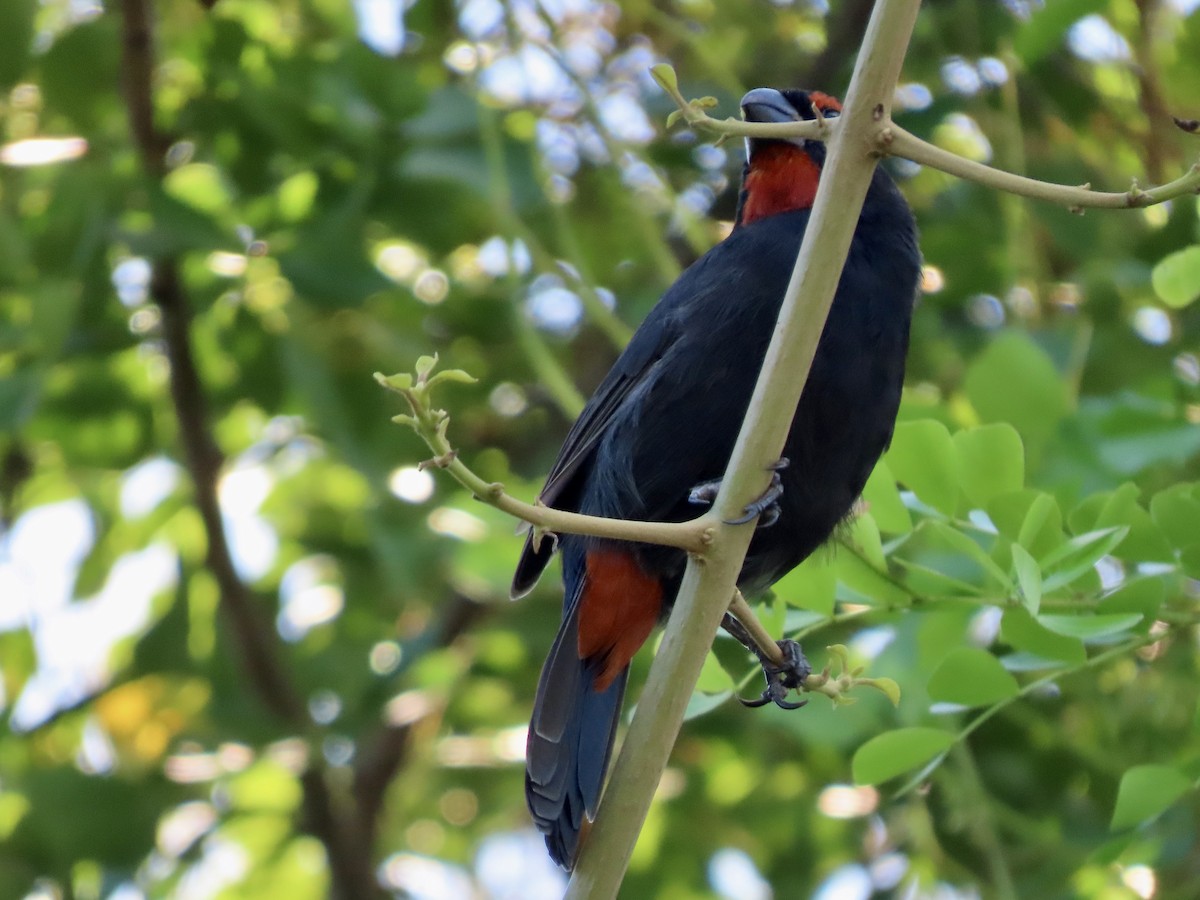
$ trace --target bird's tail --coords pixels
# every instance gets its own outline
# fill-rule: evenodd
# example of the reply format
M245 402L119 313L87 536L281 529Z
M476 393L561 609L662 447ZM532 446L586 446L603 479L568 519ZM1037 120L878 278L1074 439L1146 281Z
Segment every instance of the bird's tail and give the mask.
M526 755L526 800L537 828L544 834L549 852L556 863L568 870L573 867L583 831L595 816L614 741L628 674L627 664L598 691L596 682L600 671L595 660L580 659L579 627L581 604L587 580L582 559L575 562L568 553L564 557L566 592L563 621L541 674L528 733Z

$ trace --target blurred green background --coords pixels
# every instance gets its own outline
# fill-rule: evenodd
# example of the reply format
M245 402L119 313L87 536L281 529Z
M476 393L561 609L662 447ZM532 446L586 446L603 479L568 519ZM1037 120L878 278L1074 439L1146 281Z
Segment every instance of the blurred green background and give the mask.
M416 464L427 454L415 435L388 422L402 407L370 380L431 352L480 381L443 390L454 444L474 469L529 500L576 411L663 288L730 227L742 148L662 126L671 107L646 70L670 60L687 96L714 95L729 116L744 89L768 84L844 92L870 2L682 0L3 0L0 28L0 897L288 897L541 898L562 892L522 803L524 725L560 607L555 576L519 605L506 599L520 540L512 522ZM1194 630L1200 573L1200 240L1194 196L1141 211L1069 213L892 161L920 224L926 268L897 443L866 494L871 506L836 547L785 580L761 610L774 628L802 634L818 665L833 642L905 692L899 708L866 690L853 707L750 711L728 699L757 690L750 661L720 639L633 859L625 895L657 898L1200 897L1200 728ZM1053 181L1118 191L1177 178L1196 158L1200 142L1170 120L1200 118L1200 18L1195 0L939 0L924 5L897 95L896 120L919 135L972 158ZM649 662L636 660L632 700Z

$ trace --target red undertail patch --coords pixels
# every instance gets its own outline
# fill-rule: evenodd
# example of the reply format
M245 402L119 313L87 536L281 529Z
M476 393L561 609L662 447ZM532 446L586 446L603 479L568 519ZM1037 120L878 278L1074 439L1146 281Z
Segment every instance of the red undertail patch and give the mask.
M587 552L586 560L586 584L580 602L578 633L578 651L581 659L595 659L601 667L593 682L593 689L604 691L624 669L648 637L658 620L662 609L662 588L657 578L644 572L629 551L616 549L600 549Z
M806 152L797 146L782 142L772 142L755 150L744 184L746 198L742 212L742 224L791 210L811 208L817 190L820 168Z

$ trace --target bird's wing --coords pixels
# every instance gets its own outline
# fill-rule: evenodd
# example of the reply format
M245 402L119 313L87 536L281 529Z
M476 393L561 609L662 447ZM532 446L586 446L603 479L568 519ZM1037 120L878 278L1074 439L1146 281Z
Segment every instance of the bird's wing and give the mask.
M574 505L574 493L588 461L624 403L639 385L643 383L677 336L669 292L648 317L590 399L568 434L538 498L539 502L551 507L571 509ZM554 553L554 541L543 541L535 551L532 532L527 539L515 571L511 592L514 598L522 596L532 588Z

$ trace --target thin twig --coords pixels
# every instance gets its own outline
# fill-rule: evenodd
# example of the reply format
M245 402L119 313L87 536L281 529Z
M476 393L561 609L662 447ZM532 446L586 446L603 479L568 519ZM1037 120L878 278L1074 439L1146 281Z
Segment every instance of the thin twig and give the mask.
M1151 189L1141 189L1136 183L1126 192L1100 192L1091 190L1090 186L1072 186L1050 183L1013 174L966 159L922 140L894 124L879 139L881 151L913 161L979 184L1027 197L1059 204L1074 209L1095 208L1121 209L1146 207L1200 191L1200 164L1195 164L1182 176L1166 184Z
M1073 674L1098 667L1127 654L1166 638L1168 633L1146 634L1130 641L1110 648L1079 663L1061 668L1024 684L1017 692L994 704L976 716L955 735L950 748L930 762L922 771L905 783L891 796L896 799L916 789L925 782L929 771L957 744L965 741L986 722L1013 704L1028 697L1045 687ZM1171 629L1194 626L1194 620L1178 626L1172 624Z
M421 466L442 468L478 499L530 524L541 532L578 534L675 547L693 553L707 552L715 521L715 514L711 511L691 521L682 523L621 520L587 515L555 509L544 505L525 503L506 493L502 484L484 480L464 463L446 437L447 415L444 410L429 408L428 392L441 377L449 377L453 380L473 380L465 373L453 371L437 373L429 377L430 368L423 377L419 370L415 380L407 374L388 377L375 372L375 379L380 385L404 396L413 414L396 416L393 420L413 428L435 455ZM431 367L434 358L425 358Z
M1156 53L1156 36L1161 8L1161 0L1134 0L1138 13L1138 33L1134 45L1136 63L1133 68L1139 84L1139 103L1146 118L1146 130L1143 141L1146 172L1151 179L1161 180L1165 172L1165 159L1169 151L1170 118L1164 98Z
M222 521L216 487L224 461L210 431L208 405L194 360L190 340L190 312L174 260L157 260L153 265L149 294L160 310L163 342L169 364L169 385L187 468L193 482L194 500L204 526L207 546L206 565L218 584L221 611L229 622L231 635L237 644L240 662L263 705L282 721L294 726L307 727L307 717L304 705L278 657L270 626L260 613L251 594L236 572ZM142 0L125 0L128 5Z
M1166 184L1143 190L1136 182L1125 192L1094 192L1089 185L1071 186L1039 181L974 162L922 140L884 117L875 123L870 140L878 154L896 156L999 190L1062 205L1075 211L1087 208L1139 208L1154 205L1186 195L1200 193L1200 163L1194 165L1182 176ZM705 103L685 100L674 83L674 74L665 66L655 67L655 76L679 108L679 115L691 127L724 136L791 137L831 141L843 125L843 119L808 121L781 124L749 123L731 119L715 119L704 113Z

